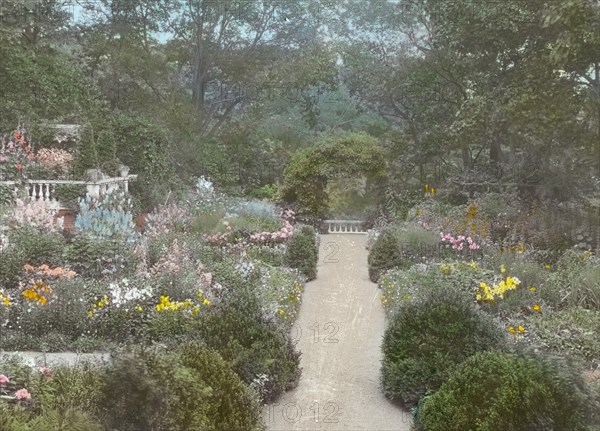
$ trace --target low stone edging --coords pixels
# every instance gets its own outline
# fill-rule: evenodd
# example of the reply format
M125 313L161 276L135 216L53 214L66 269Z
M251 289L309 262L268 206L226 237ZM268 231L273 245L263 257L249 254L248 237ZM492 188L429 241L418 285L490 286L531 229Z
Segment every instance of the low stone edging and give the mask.
M104 352L85 353L67 352L62 352L48 353L32 351L20 351L10 352L0 351L0 362L16 356L23 360L23 362L32 367L38 367L64 365L73 366L81 363L88 362L106 363L111 361L111 357L110 353Z

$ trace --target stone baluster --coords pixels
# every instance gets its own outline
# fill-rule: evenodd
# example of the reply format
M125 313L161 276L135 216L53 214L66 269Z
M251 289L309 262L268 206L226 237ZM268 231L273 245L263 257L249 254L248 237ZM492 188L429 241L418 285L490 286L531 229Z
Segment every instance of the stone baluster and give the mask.
M46 187L44 187L44 201L49 202L50 202L51 199L50 194L50 184L47 183L42 185Z
M87 192L91 197L95 198L99 198L100 192L100 186L97 184L93 183L89 183L86 185L87 191Z

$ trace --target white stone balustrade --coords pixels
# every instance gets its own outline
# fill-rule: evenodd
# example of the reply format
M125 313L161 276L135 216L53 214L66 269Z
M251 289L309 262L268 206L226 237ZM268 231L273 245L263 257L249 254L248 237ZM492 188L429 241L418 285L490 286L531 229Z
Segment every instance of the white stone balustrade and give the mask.
M361 229L362 221L350 220L324 220L324 222L328 228L328 233L338 233L361 234L366 234L367 232Z
M121 189L128 193L128 188L129 182L137 179L137 175L128 175L123 177L115 177L94 181L60 180L26 180L24 183L29 199L36 201L42 200L48 202L52 209L60 209L64 208L56 197L56 187L59 185L84 185L91 196L97 198L107 193L116 189ZM13 194L14 198L18 196L19 189L23 187L20 182L12 181L0 181L0 186L12 186L14 189Z

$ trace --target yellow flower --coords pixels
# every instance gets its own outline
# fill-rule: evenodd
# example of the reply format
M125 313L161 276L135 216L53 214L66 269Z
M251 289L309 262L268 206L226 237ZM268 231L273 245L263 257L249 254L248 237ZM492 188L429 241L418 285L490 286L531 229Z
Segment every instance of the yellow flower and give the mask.
M536 287L534 286L530 286L529 289L531 292L536 292Z
M93 310L89 310L87 313L88 318L92 318L94 315L94 314Z
M37 301L41 302L41 298L43 298L42 296L37 293L34 289L28 289L24 291L23 290L22 294L25 298L31 301Z
M209 301L209 300L205 298L203 301L203 304L207 306L210 306L211 305L211 301Z
M425 192L428 192L429 187L428 184L425 184L424 187Z
M278 313L281 315L285 314L285 311L280 309L279 311L278 309Z
M164 296L164 295L160 297L160 303L156 305L156 310L160 312L165 310L166 309L170 309L172 306L172 304L171 304L168 296Z
M512 327L508 327L507 329L510 333L515 334L516 332L515 328L511 326Z
M519 325L517 328L517 329L520 333L524 333L525 332L525 328L523 326Z
M439 267L441 272L445 275L449 275L452 271L452 266L447 264L440 264Z
M505 265L503 264L502 264L500 269L501 273L505 273L507 270Z
M585 261L590 258L593 254L590 250L586 251L580 256L581 260Z
M534 306L533 304L532 310L535 312L541 313L541 309L540 305L536 304Z
M431 195L434 196L435 196L436 192L436 189L432 187L431 188Z
M473 219L477 216L478 212L477 206L474 204L470 204L467 211L467 217L469 220Z
M545 268L551 268L551 265L549 264L545 264Z
M135 309L134 307L135 311L136 311L141 313L143 310L143 309L140 305L136 305Z

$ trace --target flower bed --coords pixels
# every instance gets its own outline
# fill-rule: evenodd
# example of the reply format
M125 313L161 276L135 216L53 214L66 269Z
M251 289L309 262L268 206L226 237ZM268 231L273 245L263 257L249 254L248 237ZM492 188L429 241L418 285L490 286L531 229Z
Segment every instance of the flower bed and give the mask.
M540 257L557 255L537 249L522 238L498 240L490 230L489 208L478 202L447 208L429 198L410 212L409 222L400 226L386 226L370 248L370 270L377 270L382 303L392 323L386 332L383 384L388 397L406 402L414 409L417 429L424 430L475 427L471 416L462 414L464 405L470 405L475 399L462 390L457 393L454 383L468 380L470 357L485 350L479 347L473 350L466 342L468 332L472 336L472 311L493 320L494 331L501 331L507 340L495 345L487 359L510 362L505 353L516 352L524 357L523 364L540 362L531 356L535 352L552 367L560 367L564 372L561 391L581 396L576 411L578 424L597 422L600 418L592 412L600 403L597 391L581 382L581 375L600 368L600 345L591 335L597 333L600 316L600 260L592 250L582 250L576 247L563 251L557 261L540 261ZM529 410L538 412L519 418L500 409L497 402L487 403L478 414L485 416L492 411L505 426L525 427L533 423L543 423L549 416L541 406L550 405L562 396L549 381ZM422 231L439 232L441 252L422 256L422 261L407 264L399 239L416 223ZM532 390L532 381L518 390L518 384L505 369L500 369L489 376L490 381L504 381L502 392ZM441 358L466 364L440 379L436 361ZM431 343L432 334L441 333L443 339L455 337L457 328L463 328L459 338L439 352L440 344ZM482 384L477 390L477 399L494 398L493 388ZM476 337L470 342L485 345L485 341ZM562 358L564 365L556 365L557 358ZM431 382L417 387L415 382ZM488 369L475 370L486 375ZM464 256L465 250L474 256ZM418 328L430 335L420 334ZM443 406L445 414L438 413ZM427 238L420 234L414 238Z
M284 209L277 211L267 205L244 204L215 194L210 183L204 179L186 202L160 207L146 217L144 234L136 233L130 219L121 215L131 213L123 197L110 194L105 198L80 201L87 209L77 218L74 235L64 238L55 224L49 222L49 209L40 205L35 212L24 210L9 214L8 235L10 239L3 249L5 280L0 288L0 320L4 350L66 351L111 351L121 346L146 346L165 345L172 349L192 341L204 342L220 355L241 381L258 399L273 400L284 390L294 387L300 376L299 355L290 336L290 329L299 309L306 276L289 266L288 244L299 235L316 243L314 231L295 232L293 212ZM17 235L18 219L41 220L28 227L27 235ZM243 319L245 332L232 333L230 325L238 324ZM30 390L34 405L39 394L34 387ZM51 250L37 245L53 241ZM5 396L16 397L14 390ZM225 337L221 331L235 335Z

